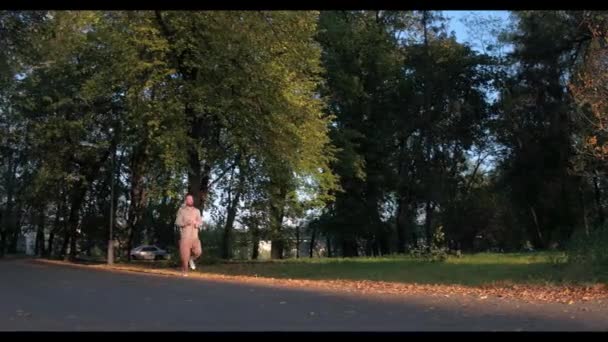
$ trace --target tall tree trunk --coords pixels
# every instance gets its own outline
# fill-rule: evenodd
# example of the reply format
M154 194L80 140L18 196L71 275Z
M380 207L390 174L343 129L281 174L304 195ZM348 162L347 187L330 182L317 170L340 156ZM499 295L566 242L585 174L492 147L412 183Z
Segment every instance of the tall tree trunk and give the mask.
M316 235L317 229L315 224L312 229L310 241L309 252L309 257L312 258L313 258L313 254L316 241Z
M0 257L4 256L8 246L7 245L8 236L10 231L9 226L8 209L6 210L5 210L2 216L2 226L0 226Z
M393 250L392 249L390 242L390 235L386 234L388 235L384 235L380 242L380 249L381 255L386 255L391 254Z
M236 208L233 209L231 204L228 209L227 218L222 235L222 239L221 258L227 260L232 259L233 255L232 250L232 229L234 222L236 214Z
M278 237L271 240L271 259L283 259L284 243L282 239L283 238Z
M271 259L282 259L284 251L284 239L282 235L282 226L284 215L285 205L285 201L287 194L287 189L286 185L282 184L279 186L278 197L274 199L271 204L272 233L271 244Z
M45 253L45 256L49 257L54 255L53 254L54 240L55 234L59 229L60 222L60 218L64 215L64 198L59 198L55 215L54 221L50 232L48 241Z
M45 253L44 255L47 257L51 257L53 254L53 248L55 232L55 227L53 227L50 232Z
M425 219L425 228L426 236L427 248L429 251L432 247L433 243L433 222L434 206L431 201L427 201L425 207L426 216Z
M211 166L207 161L201 169L201 161L198 155L198 152L195 147L192 147L188 153L189 166L188 177L188 192L193 195L194 201L194 206L203 212L205 208L209 193L210 186Z
M602 207L601 198L601 194L598 176L594 177L594 183L595 201L596 207L598 214L598 218L600 226L604 227L605 219L604 212Z
M131 262L131 255L130 251L134 248L135 237L139 232L139 228L143 218L143 210L146 200L144 178L146 153L144 151L140 151L133 159L131 165L131 181L130 202L128 214L128 219L129 235L126 247L127 260Z
M17 253L17 248L19 236L21 235L21 231L22 207L22 201L18 200L17 203L17 207L13 215L13 225L11 233L11 239L9 242L9 253Z
M84 172L72 189L72 194L70 210L70 214L68 222L68 234L70 242L70 251L68 259L75 260L77 251L78 231L80 224L80 219L79 214L84 202L88 189L88 185L94 181L100 168L110 155L112 148L109 148L96 156L96 159L92 160L80 160L74 159L71 161L78 163Z
M188 152L189 169L188 170L188 193L192 195L194 200L194 206L200 209L204 206L203 201L203 195L201 194L202 188L201 183L202 179L201 166L201 162L199 157L198 152L195 147L191 147Z
M378 177L376 177L375 171L370 170L366 179L364 191L366 219L367 219L367 229L363 230L368 232L365 237L364 248L364 253L368 256L374 256L374 242L382 229L382 222L380 217L378 204L382 195L376 182L371 180ZM367 155L365 157L365 161L367 165L375 165L379 162L375 156Z
M397 194L398 205L396 218L397 242L397 254L405 254L408 241L409 209L410 204L409 199L410 190L406 182L410 182L411 175L409 172L409 162L407 150L407 142L412 133L407 134L403 133L405 129L401 129L403 135L400 140L399 147L398 175Z
M529 208L531 215L532 216L535 230L535 234L533 234L535 243L534 242L535 247L540 248L544 248L545 245L541 231L540 223L539 223L537 214L535 208L531 205L530 204Z
M233 195L229 193L229 196L233 196L229 200L229 205L227 209L227 216L222 239L222 259L232 259L232 233L235 220L241 195L244 190L246 172L245 167L241 166L239 169L238 182ZM240 160L240 156L236 156L235 165L238 165ZM230 188L228 192L232 192Z
M372 239L371 244L371 248L372 254L375 258L376 257L380 256L379 241L379 235L377 235Z
M429 48L428 35L428 11L424 10L422 14L423 37L424 51L427 57L426 61L422 64L423 70L424 89L423 100L423 111L425 118L427 134L425 153L425 157L427 164L429 167L426 171L432 174L433 172L433 164L431 159L432 155L431 155L433 144L433 114L430 109L431 107L432 84L430 78L431 69L429 64L431 60L431 53ZM425 206L426 217L425 220L425 228L427 247L428 251L432 248L433 240L432 222L433 216L433 209L432 201L428 199ZM431 199L433 186L432 181L427 179L427 195Z
M13 254L17 253L17 248L20 231L19 227L16 227L11 233L11 238L9 242L9 246L8 249L9 253Z
M192 144L188 151L188 162L189 166L188 175L188 187L189 193L193 195L195 206L204 213L210 187L210 179L212 166L210 161L205 161L201 171L201 160L198 154L198 146ZM209 118L198 116L194 108L190 103L186 103L184 110L185 117L192 120L188 136L198 142L211 136ZM182 75L184 82L189 83L196 83L199 73L197 68L187 64L184 57L190 53L190 50L184 50L175 46L171 46L170 53L176 63L178 72ZM171 45L175 44L175 32L164 18L161 11L155 11L155 17L156 21L159 25L161 32Z
M587 208L584 194L584 190L582 186L580 186L579 189L579 198L582 211L582 217L583 221L584 229L586 236L589 236L589 228L587 216Z
M78 230L80 224L80 220L79 213L86 195L87 189L82 180L80 180L75 189L75 193L72 199L70 210L70 214L68 222L69 229L68 232L69 236L70 248L68 259L72 260L76 259L77 250Z
M300 227L298 224L296 227L296 258L299 258L300 242Z
M234 222L236 209L230 208L229 209L227 220L224 229L222 237L222 258L227 260L232 259L233 255L232 250L232 229Z
M408 230L407 229L409 222L409 204L405 198L401 197L399 198L398 209L396 218L397 240L397 253L404 254L406 250Z
M212 160L201 160L199 154L197 145L190 145L188 152L188 161L189 165L188 176L188 185L189 193L193 195L194 201L194 205L202 212L204 212L207 202L211 185L210 182L211 180ZM185 114L187 118L194 118L188 133L190 138L197 142L201 142L213 135L213 133L218 133L220 131L212 132L212 124L210 118L197 116L195 110L190 104L186 104L185 109ZM182 67L184 76L187 81L195 82L197 78L197 70L192 70L188 67Z
M331 242L331 239L328 237L326 237L327 255L329 258L333 257Z
M258 228L254 227L251 228L252 238L252 254L251 256L252 260L257 260L259 256L259 242L260 244L259 232Z
M38 220L38 224L35 242L35 254L38 256L42 256L44 253L45 248L44 247L45 240L44 232L45 224L45 214L44 207L41 207L39 211Z
M357 257L359 253L358 254L358 250L357 241L352 238L348 237L342 239L342 253L343 257Z
M366 256L374 256L373 251L373 244L374 242L372 238L367 238L365 244L365 252Z
M14 190L15 184L17 163L14 159L12 149L9 149L7 168L5 176L5 189L7 198L2 218L0 229L0 256L4 256L9 244L8 240L10 235L15 228L15 224L13 208L14 202Z
M6 249L7 237L7 233L5 230L1 230L3 231L0 231L0 257L4 257Z
M129 233L126 246L124 253L126 254L127 259L128 263L132 261L132 257L130 252L134 247L134 239L135 237L136 225L131 224L129 228Z
M115 189L120 177L120 172L115 171L120 170L123 160L123 154L116 162L117 144L115 141L111 147L111 170L109 180L110 178L110 222L108 226L108 236L107 234L108 241L106 255L106 262L109 264L113 264L116 257L115 241L116 229L116 210L118 202L118 196L115 195L116 191ZM118 135L115 135L115 140L117 140Z
M69 226L70 227L69 232L69 247L70 245L69 253L66 257L66 259L71 260L76 260L77 248L78 222L78 214L74 214L76 215L72 219L72 215L70 215Z
M62 258L66 257L69 241L70 234L69 236L68 222L69 210L68 204L67 202L64 209L62 226L63 238L62 246L59 255Z
M60 257L65 258L63 259L67 258L67 250L69 245L70 235L69 228L68 230L67 227L64 229L64 233L62 246L60 252Z

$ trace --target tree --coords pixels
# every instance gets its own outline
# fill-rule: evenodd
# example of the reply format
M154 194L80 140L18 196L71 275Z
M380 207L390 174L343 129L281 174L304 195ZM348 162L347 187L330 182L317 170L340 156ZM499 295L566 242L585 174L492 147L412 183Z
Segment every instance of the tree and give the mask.
M577 152L575 171L591 184L593 188L593 195L587 197L582 187L580 193L584 224L587 234L589 234L589 227L585 202L592 197L595 203L597 222L600 226L604 226L605 220L602 200L601 181L605 179L606 142L606 122L605 113L607 106L605 85L607 80L606 71L606 53L605 40L608 33L607 17L606 12L584 12L582 19L581 26L591 37L586 44L579 43L577 52L579 57L569 84L569 90L577 106L576 115L577 133L574 138L575 148Z
M510 56L515 71L503 82L498 110L500 114L497 135L501 144L508 147L501 166L507 181L511 184L510 197L513 201L515 213L520 216L535 247L544 248L555 242L561 242L568 238L573 228L581 225L579 212L581 204L577 195L581 185L580 177L571 173L571 164L575 155L573 144L572 101L568 95L565 82L574 65L579 45L586 42L590 37L580 27L581 12L566 12L562 11L542 12L525 11L516 13L517 27L507 38L515 47Z
M177 72L175 81L182 90L180 97L189 130L188 175L190 192L195 193L195 204L204 210L211 186L211 175L226 173L217 169L229 155L224 152L234 150L247 150L258 158L263 168L282 163L290 173L311 176L321 190L321 196L334 186L335 181L328 167L331 156L327 134L328 116L321 115L322 101L314 96L319 79L319 48L311 38L315 32L316 12L206 12L170 13L156 12L157 24L169 43L173 66Z
M3 204L0 213L0 257L4 255L9 242L13 250L16 245L17 236L20 232L19 227L21 212L17 199L24 191L27 185L24 181L29 171L26 155L27 143L22 138L26 135L28 124L26 120L15 107L13 101L18 92L15 79L28 63L36 60L37 52L37 34L45 33L45 11L32 11L28 12L18 11L0 11L0 45L4 47L0 53L0 137L0 153L2 180L0 187L0 200Z
M454 37L448 36L442 23L443 19L431 13L418 13L421 27L419 41L403 47L407 56L404 62L406 76L403 81L400 114L396 121L400 129L397 133L398 149L396 162L399 181L397 188L398 203L397 228L401 238L398 250L403 251L404 227L408 225L420 202L424 204L426 245L431 248L435 227L441 225L440 218L436 219L437 214L450 209L461 190L461 184L465 183L462 174L466 169L466 153L484 144L488 117L488 106L485 94L493 77L491 66L496 62L488 56L476 53L469 46L457 43Z
M360 246L368 254L387 254L395 244L397 252L403 253L411 233L420 203L426 207L426 240L431 242L434 228L440 225L434 217L436 211L447 209L458 190L466 152L474 146L482 143L488 109L484 94L493 76L488 68L495 62L487 56L475 53L467 46L458 43L446 33L440 17L433 13L419 12L401 14L389 12L348 12L344 13L327 13L322 21L324 29L319 36L325 48L324 62L327 70L327 95L337 118L332 137L335 145L340 149L335 169L341 177L342 192L326 211L326 233L341 240L342 253L348 256L357 255ZM388 220L395 220L397 240L393 246L388 242L393 232Z
M392 149L391 133L392 125L391 117L397 109L395 101L400 74L402 57L399 53L395 32L404 26L409 17L398 13L381 11L376 12L366 11L362 12L322 12L318 39L324 47L323 60L327 81L322 93L328 100L330 112L336 115L335 123L332 128L332 140L339 150L336 162L331 165L340 177L341 192L336 194L336 201L325 210L324 233L337 239L343 254L347 256L358 256L359 238L367 241L369 253L374 248L380 253L388 253L385 229L381 219L380 208L387 195L392 179L389 160Z

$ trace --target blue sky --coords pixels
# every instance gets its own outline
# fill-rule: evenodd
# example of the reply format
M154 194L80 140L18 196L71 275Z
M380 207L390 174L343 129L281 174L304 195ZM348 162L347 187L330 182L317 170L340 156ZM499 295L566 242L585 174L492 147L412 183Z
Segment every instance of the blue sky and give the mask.
M470 42L470 40L475 38L469 36L467 28L461 20L466 17L472 14L485 17L489 16L496 17L502 19L505 24L508 20L510 15L509 11L472 11L469 10L465 11L443 11L444 16L449 19L449 25L448 30L455 32L457 40L460 42Z
M494 17L501 20L501 26L506 25L509 21L510 11L443 11L444 16L449 19L448 31L454 31L457 41L461 43L468 43L473 48L479 50L479 37L471 36L469 35L470 29L461 20L472 15L480 17ZM496 160L493 158L487 158L482 164L482 169L485 171L492 169ZM490 39L491 41L491 33L482 31L480 33L486 37L480 37L485 40ZM477 157L469 153L470 159L475 160ZM495 97L497 94L487 94L491 98ZM510 50L510 48L505 46L506 50ZM504 49L502 52L506 52ZM495 53L498 51L492 51Z

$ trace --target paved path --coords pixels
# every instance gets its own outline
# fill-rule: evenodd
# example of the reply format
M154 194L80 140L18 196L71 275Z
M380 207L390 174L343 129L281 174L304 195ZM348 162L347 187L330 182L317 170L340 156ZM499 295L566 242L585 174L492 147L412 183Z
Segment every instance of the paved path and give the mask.
M260 286L190 278L182 278L134 273L123 273L38 263L26 260L0 260L0 331L255 331L491 331L608 330L608 308L603 305L587 305L583 307L560 304L530 304L494 299L482 301L466 298L415 297L389 298L366 297Z

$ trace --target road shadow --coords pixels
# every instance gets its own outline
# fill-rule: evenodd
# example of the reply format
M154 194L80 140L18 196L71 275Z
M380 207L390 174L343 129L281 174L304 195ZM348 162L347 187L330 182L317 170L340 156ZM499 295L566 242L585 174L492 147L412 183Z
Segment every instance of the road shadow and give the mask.
M579 314L563 313L564 305L553 304L529 305L508 301L433 298L409 295L394 299L315 291L213 281L202 278L183 278L130 273L107 272L101 269L55 265L44 267L32 267L31 263L14 261L0 264L0 273L8 277L0 283L0 330L123 331L517 331L560 331L607 330L606 313L599 318L598 314L583 316Z

